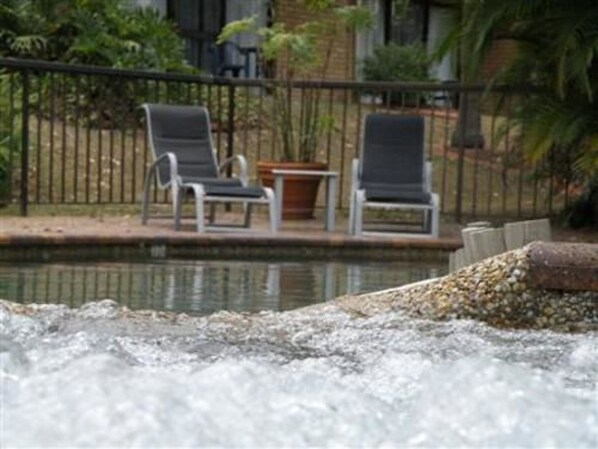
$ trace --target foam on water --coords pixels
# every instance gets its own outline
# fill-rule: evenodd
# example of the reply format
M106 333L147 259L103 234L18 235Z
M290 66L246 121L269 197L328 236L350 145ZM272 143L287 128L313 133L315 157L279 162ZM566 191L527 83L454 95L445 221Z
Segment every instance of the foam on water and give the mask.
M288 312L251 315L223 313L201 318L124 313L108 300L71 310L60 306L37 306L30 314L15 314L0 303L1 447L79 446L186 447L192 446L259 447L343 446L352 447L442 446L557 447L596 447L598 440L597 378L598 334L562 334L551 332L498 330L470 320L439 323L409 319L397 312L366 318L354 318L330 306Z

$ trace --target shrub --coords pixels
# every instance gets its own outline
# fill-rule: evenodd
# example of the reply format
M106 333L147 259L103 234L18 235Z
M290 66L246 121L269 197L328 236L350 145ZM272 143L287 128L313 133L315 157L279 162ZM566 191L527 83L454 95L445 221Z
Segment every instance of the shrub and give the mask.
M0 112L0 147L0 205L3 205L11 201L11 170L20 152L20 127L15 119L20 114L20 110L14 108L10 101L10 84L12 80L9 75L0 75ZM17 86L12 96L20 96L20 88Z
M56 60L64 62L128 68L184 71L189 69L183 58L183 41L176 33L173 25L152 9L130 8L124 0L3 0L0 9L0 55L6 56Z
M387 45L376 47L373 54L363 59L362 64L362 73L366 81L390 81L413 82L424 82L432 80L428 72L430 64L430 59L426 53L424 48L421 44L404 45L400 45L393 43ZM422 97L418 98L418 94L414 93L410 93L392 92L390 99L391 103L400 105L417 103L426 100Z

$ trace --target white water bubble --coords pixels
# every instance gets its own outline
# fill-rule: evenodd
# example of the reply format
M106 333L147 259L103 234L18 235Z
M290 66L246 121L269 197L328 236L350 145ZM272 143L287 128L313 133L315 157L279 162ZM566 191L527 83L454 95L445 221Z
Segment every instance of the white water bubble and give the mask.
M35 306L28 316L7 313L1 317L13 330L22 329L2 354L6 378L0 447L406 447L595 447L598 421L595 403L597 333L561 334L551 332L499 330L473 321L435 322L409 319L394 312L370 318L356 318L332 308L298 310L290 313L239 314L223 313L204 318L160 317L139 313L120 314L109 301L72 310Z

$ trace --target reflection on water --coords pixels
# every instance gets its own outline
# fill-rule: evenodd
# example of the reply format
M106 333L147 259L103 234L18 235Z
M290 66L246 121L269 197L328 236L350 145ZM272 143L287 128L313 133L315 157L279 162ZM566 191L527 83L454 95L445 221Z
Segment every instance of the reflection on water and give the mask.
M17 302L60 303L74 307L103 298L110 298L133 309L165 310L203 315L220 310L256 312L262 310L287 310L327 300L348 293L352 294L384 289L444 274L444 267L393 262L371 263L329 262L315 261L293 262L211 260L207 261L180 261L173 260L148 263L81 263L0 265L0 297Z

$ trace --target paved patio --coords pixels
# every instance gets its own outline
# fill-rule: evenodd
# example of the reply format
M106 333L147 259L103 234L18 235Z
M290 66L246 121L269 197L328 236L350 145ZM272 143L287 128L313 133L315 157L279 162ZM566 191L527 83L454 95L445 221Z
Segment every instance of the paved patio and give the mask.
M147 226L142 226L138 215L86 217L82 216L32 216L28 217L0 216L0 248L29 247L33 250L36 246L83 245L93 246L110 245L153 245L157 244L191 248L206 247L224 248L248 246L274 249L288 247L301 248L309 254L310 249L324 251L331 248L339 252L344 250L358 256L365 250L384 251L388 252L405 250L412 253L411 257L419 251L445 253L461 246L460 230L464 226L453 223L441 223L439 239L362 236L356 237L346 234L346 218L337 216L336 231L324 232L322 218L303 221L283 221L281 230L274 234L269 233L265 216L255 215L252 225L252 233L245 230L226 232L213 231L201 234L194 231L194 222L190 219L184 220L182 230L177 232L172 229L172 220L167 218L152 218ZM553 240L573 242L598 242L598 230L575 231L553 228ZM232 213L224 214L224 222L239 223L242 216Z

